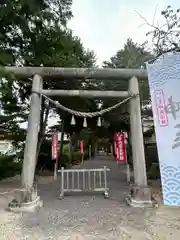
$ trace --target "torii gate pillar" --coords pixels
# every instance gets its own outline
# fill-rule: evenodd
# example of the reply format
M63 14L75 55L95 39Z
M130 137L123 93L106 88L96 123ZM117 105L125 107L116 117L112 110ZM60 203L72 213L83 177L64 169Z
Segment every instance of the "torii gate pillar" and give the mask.
M132 77L129 81L129 91L130 93L135 95L134 97L129 100L130 124L131 131L132 153L133 158L134 178L134 184L132 187L130 195L127 199L131 206L138 207L149 205L152 205L151 196L151 191L147 184L147 178L145 160L143 134L141 116L140 98L139 93L139 89L138 80L136 77Z
M36 152L37 148L38 136L40 121L41 96L37 93L42 89L43 82L41 76L35 75L33 78L32 87L32 91L30 107L30 112L28 120L28 124L26 141L25 146L23 166L22 170L21 183L21 189L17 192L15 197L15 201L12 201L9 205L9 210L17 212L28 211L33 211L42 206L42 201L40 201L40 197L37 194L37 188L34 184L34 177L36 165Z

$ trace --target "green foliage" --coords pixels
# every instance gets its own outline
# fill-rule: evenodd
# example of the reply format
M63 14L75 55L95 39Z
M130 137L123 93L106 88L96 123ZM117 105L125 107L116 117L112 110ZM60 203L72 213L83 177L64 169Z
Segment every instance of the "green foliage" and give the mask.
M147 51L145 49L144 45L140 45L136 43L133 42L132 39L128 39L123 49L119 50L115 55L111 57L110 61L105 61L103 65L103 67L108 68L106 67L117 68L140 68L141 66L145 66L145 62L151 58L152 57L150 53ZM111 84L113 87L113 82Z
M119 50L115 55L115 56L111 57L110 61L105 61L103 67L108 68L106 67L119 68L138 68L145 67L145 62L151 59L152 59L152 54L146 50L144 45L140 45L136 43L135 43L130 39L128 39L123 49ZM128 88L128 81L123 79L120 79L116 81L111 81L111 80L103 82L104 89L113 90L127 90ZM143 80L140 84L140 89L141 97L143 97L143 100L149 100L149 94L148 83L147 79Z
M153 144L149 145L145 145L145 150L146 162L146 166L147 170L148 170L152 163L157 163L159 162L157 148L156 144Z
M140 68L145 66L146 61L152 58L152 55L146 50L144 45L140 45L134 42L130 39L128 39L123 49L119 50L115 55L111 57L110 61L105 61L103 65L104 68L110 67L113 68ZM128 105L124 103L122 106L115 110L105 115L104 118L105 123L109 124L108 128L108 132L114 132L123 130L125 131L129 131L129 122ZM128 81L124 79L116 80L110 80L102 81L102 89L105 90L120 90L118 91L128 90ZM141 99L144 105L150 102L148 82L147 79L139 82ZM113 105L119 101L119 99L110 99L112 100L106 99L108 100L103 100L103 109ZM104 135L108 136L107 131ZM112 139L112 133L111 137Z
M54 167L54 163L51 156L51 141L47 140L45 140L42 145L41 147L41 151L38 158L36 170L39 171L41 169L47 169L51 171L53 171Z
M66 153L62 153L62 154L59 158L60 167L65 167L66 168L71 165L71 163L70 158L68 153L64 154Z
M47 169L51 171L55 170L54 169L54 161L52 160L51 153L51 141L49 140L45 140L42 145L41 151L39 157L38 156L37 171L38 171L41 169ZM66 143L63 147L63 151L62 155L60 155L58 160L59 162L59 167L64 167L66 168L72 165L75 165L81 163L82 159L82 155L79 150L79 149L77 150L75 149L72 154L72 160L70 159L69 150L69 145L67 144ZM84 156L84 160L87 160L88 158L88 154L85 150Z
M89 128L85 128L83 129L82 129L78 137L79 140L83 140L84 149L87 149L89 146L92 140L92 132ZM78 143L78 149L79 147L79 141Z
M20 174L22 165L22 161L20 161L16 162L15 160L15 156L0 155L0 180L10 177L12 177L18 174Z
M144 132L144 138L148 138L153 137L151 136L155 133L154 128L154 126L147 131L146 132L145 134Z
M89 159L89 156L88 151L84 151L84 158L83 159L84 161Z
M80 164L82 161L82 157L83 157L82 153L81 153L78 151L74 151L72 155L72 160L70 160L70 158L69 153L64 153L59 157L60 167L64 167L67 168L71 166ZM87 160L88 158L88 153L86 152L85 151L83 160Z
M78 151L74 152L73 151L72 160L72 164L77 164L81 163L82 159L82 153Z
M160 177L160 172L159 163L152 163L149 169L148 174L148 178L154 180L161 178Z
M69 150L69 144L64 144L63 147L63 152L64 154L68 154Z
M6 2L8 3L0 8L0 22L1 26L0 41L0 66L33 66L64 67L90 67L95 65L95 56L93 52L85 49L82 44L81 40L77 37L73 36L71 30L67 28L67 22L72 16L71 8L72 0L57 1L59 0L41 0L35 1L14 0ZM10 76L1 69L0 87L2 93L0 97L1 108L3 109L0 118L0 124L10 132L9 137L16 142L25 140L25 136L19 127L19 123L26 122L29 111L29 103L31 91L31 82L27 79L17 79L12 75ZM44 79L44 88L59 89L79 89L84 88L84 79L83 81L72 79L67 81L63 80L59 81L51 81L51 76L47 79ZM96 107L93 101L87 100L83 100L79 98L72 99L64 98L59 98L58 100L63 104L68 107L81 110L91 109ZM65 132L70 133L75 130L70 126L69 115L59 110L55 110L59 115L65 119ZM44 116L46 112L46 107L44 99L42 105L39 139L43 136ZM78 132L83 127L77 124L75 131ZM54 112L54 108L50 112L52 115ZM88 81L85 85L88 86Z
M97 142L98 148L108 148L110 143L109 139L107 138L99 138Z

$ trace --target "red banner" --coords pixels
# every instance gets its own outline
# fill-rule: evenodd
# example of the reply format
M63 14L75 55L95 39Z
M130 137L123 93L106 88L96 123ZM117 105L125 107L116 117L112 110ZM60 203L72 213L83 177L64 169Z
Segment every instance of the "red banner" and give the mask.
M81 140L80 143L80 152L83 153L84 152L83 147L83 140Z
M54 134L53 136L52 134L52 160L58 160L58 134Z
M119 144L120 150L120 158L119 162L122 163L123 163L127 161L126 152L125 136L125 134L123 133L121 133L119 137L120 139L120 146Z
M159 122L160 126L168 126L168 120L167 111L164 109L166 109L165 104L164 91L162 90L157 90L153 93L155 94L155 99L157 111L158 119L159 117Z
M125 133L117 133L115 136L115 141L114 146L115 144L115 149L116 159L117 163L123 163L127 161L126 150L125 135Z

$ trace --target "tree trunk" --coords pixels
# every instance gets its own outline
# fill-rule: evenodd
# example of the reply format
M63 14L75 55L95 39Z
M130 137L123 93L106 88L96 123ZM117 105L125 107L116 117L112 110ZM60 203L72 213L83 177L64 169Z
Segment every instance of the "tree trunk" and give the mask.
M37 158L38 158L40 151L40 149L44 139L46 129L48 118L50 108L49 103L45 111L44 110L45 114L44 112L44 118L41 129L40 130L39 139L37 149Z
M91 156L94 157L95 155L95 145L93 140L91 143Z
M72 142L73 138L73 134L70 135L69 146L69 154L70 162L72 162L73 148L72 144L73 146Z
M36 169L37 167L38 159L41 147L42 144L45 136L45 134L47 123L50 107L50 106L49 102L47 106L46 107L44 100L42 104L41 116L40 123L40 127L38 141L36 155ZM37 172L37 169L36 170Z

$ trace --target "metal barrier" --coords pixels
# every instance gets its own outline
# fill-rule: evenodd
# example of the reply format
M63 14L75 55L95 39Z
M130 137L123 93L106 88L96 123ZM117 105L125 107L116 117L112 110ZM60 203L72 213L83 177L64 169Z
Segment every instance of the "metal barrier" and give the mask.
M105 165L104 168L96 169L64 169L64 167L60 168L62 169L57 171L62 174L61 175L61 190L59 198L63 198L65 192L100 192L104 193L104 197L108 199L108 190L109 190L107 186L107 171L111 171Z

